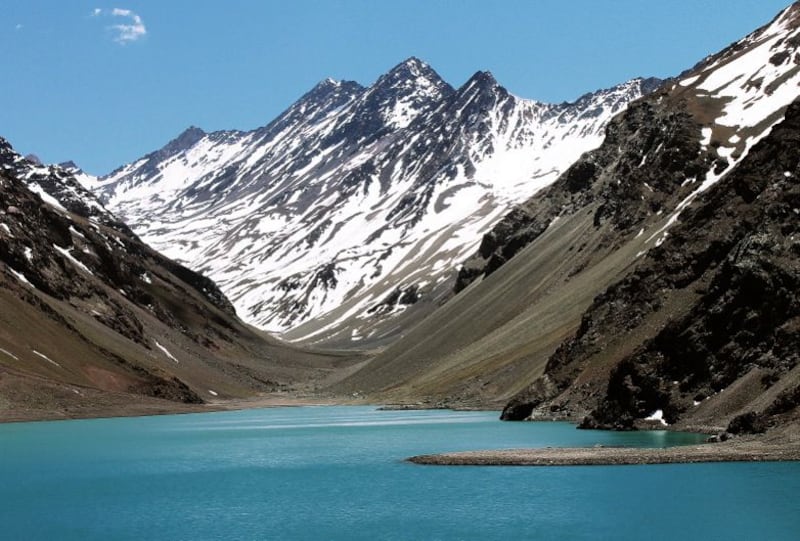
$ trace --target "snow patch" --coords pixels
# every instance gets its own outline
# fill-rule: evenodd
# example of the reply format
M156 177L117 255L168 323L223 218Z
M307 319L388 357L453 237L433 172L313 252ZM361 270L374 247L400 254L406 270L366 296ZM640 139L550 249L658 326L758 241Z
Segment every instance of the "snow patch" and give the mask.
M2 353L14 359L15 360L19 361L19 358L13 354L8 351L4 349L0 348L0 353Z
M29 190L39 195L42 200L46 203L64 212L66 212L65 208L56 198L52 196L43 189L38 183L33 182L28 185Z
M154 340L156 347L160 349L169 359L173 361L177 364L179 364L179 363L178 359L173 356L167 349L167 348L160 344L158 341Z
M688 87L695 83L700 77L701 76L692 76L687 78L680 81L679 85L684 87Z
M21 273L10 267L6 267L11 273L14 276L21 282L35 289L35 286L26 278L24 274Z
M60 368L62 368L60 364L54 361L44 354L36 350L32 350L34 354L42 358L48 362Z
M88 274L93 276L94 274L87 266L78 260L72 255L68 249L62 248L55 244L52 244L53 248L60 253L66 258L74 265L82 270Z
M709 127L704 127L701 131L702 138L700 144L705 150L711 142L713 131L713 129Z
M663 415L663 410L657 409L649 416L644 418L645 421L656 421L660 422L663 426L668 426L668 423L664 420Z

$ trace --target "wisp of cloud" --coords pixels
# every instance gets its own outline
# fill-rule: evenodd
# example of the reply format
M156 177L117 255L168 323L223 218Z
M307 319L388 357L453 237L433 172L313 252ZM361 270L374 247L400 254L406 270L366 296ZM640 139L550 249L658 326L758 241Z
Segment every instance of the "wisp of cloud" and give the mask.
M114 17L120 17L129 19L127 23L123 23L111 25L109 28L116 32L114 41L123 45L129 42L137 41L148 33L142 19L139 15L128 9L119 8L107 9L95 8L92 12L92 16L108 15Z

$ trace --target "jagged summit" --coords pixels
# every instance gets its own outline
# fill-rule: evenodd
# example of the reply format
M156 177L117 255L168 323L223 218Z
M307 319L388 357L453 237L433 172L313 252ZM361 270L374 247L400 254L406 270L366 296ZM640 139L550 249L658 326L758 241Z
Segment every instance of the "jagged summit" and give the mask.
M328 94L332 92L342 91L357 92L364 89L364 87L355 81L343 80L338 80L328 77L317 84L309 91L303 97Z
M73 172L82 172L82 169L72 160L68 160L58 164L59 167L69 170Z
M439 87L449 86L431 66L418 58L412 56L395 66L379 79L379 81L384 78L396 80L396 79L423 80L428 81Z
M0 171L14 177L24 184L28 190L39 195L43 201L62 211L68 211L84 217L97 223L111 227L133 236L129 228L119 220L101 204L97 197L86 188L96 180L82 171L72 162L56 165L45 165L36 160L32 160L17 153L6 139L0 137Z
M7 154L11 152L13 152L13 148L10 143L7 139L1 136L0 137L0 154Z
M205 136L206 132L200 128L192 125L185 130L177 137L168 143L163 149L171 153L180 151L190 147Z
M475 72L461 88L468 88L474 85L485 87L498 87L500 86L493 74L490 71L480 70Z
M478 107L485 109L491 106L490 104L498 100L508 98L510 95L508 91L499 84L491 72L487 71L477 71L460 87L456 90L456 96L454 102L456 107L466 107L469 102L476 102Z
M430 87L441 90L448 91L452 91L452 87L446 82L441 77L430 65L414 57L411 57L395 66L387 72L379 77L372 88L377 89L383 87L389 87L397 85L402 85L406 87Z
M453 88L440 77L438 73L421 61L412 57L396 66L382 76L366 91L362 102L361 113L371 117L373 113L377 113L384 124L390 129L405 128L421 113L430 109L438 102L453 93Z
M404 68L411 70L421 70L430 69L429 63L428 64L417 57L412 55L394 67L391 71Z

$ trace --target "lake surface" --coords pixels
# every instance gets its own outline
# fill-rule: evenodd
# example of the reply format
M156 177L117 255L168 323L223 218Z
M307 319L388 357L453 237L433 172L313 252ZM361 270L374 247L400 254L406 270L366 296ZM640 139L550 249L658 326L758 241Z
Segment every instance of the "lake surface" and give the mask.
M420 539L800 539L800 463L767 463L524 468L520 467L443 467L419 466L403 462L409 455L486 448L606 445L654 446L695 443L701 436L663 432L615 433L577 430L567 423L501 423L492 412L407 411L386 412L367 407L305 407L135 418L48 422L0 425L0 540L97 540Z

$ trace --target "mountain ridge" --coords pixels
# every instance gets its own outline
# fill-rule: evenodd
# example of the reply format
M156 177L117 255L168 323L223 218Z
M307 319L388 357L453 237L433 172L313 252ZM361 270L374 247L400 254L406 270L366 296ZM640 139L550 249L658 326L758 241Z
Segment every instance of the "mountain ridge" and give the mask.
M657 83L643 78L580 97L580 104L552 105L514 97L487 72L478 72L456 90L441 79L431 67L412 56L379 78L371 87L325 79L269 124L251 131L191 132L188 148L175 142L118 170L88 186L149 242L168 254L214 277L231 297L245 319L289 339L343 346L387 343L449 296L456 265L467 257L483 231L517 201L550 182L582 152L599 143L607 120ZM389 306L397 290L403 302Z

